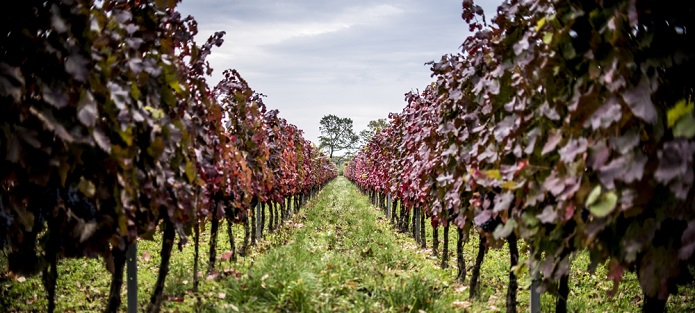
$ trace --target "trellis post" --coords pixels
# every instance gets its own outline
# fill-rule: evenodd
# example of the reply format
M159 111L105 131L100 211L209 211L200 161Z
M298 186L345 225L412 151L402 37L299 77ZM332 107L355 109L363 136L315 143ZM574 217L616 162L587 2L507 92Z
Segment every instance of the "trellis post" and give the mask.
M126 255L127 269L127 309L128 313L137 313L138 300L137 271L137 240L129 245L127 251Z

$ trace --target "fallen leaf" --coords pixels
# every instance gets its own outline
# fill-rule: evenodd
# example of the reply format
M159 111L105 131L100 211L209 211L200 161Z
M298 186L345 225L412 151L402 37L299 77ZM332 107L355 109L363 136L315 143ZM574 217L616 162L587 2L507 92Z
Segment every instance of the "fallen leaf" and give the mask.
M167 296L167 301L174 302L183 302L184 300L184 296L176 296L178 297L171 296Z
M225 276L234 276L235 278L239 278L241 277L241 273L233 269L225 269L223 273L224 273Z
M206 277L206 280L211 281L215 279L219 276L219 273L218 272L214 272L210 274Z
M219 294L218 292L218 296L221 300L222 299L226 298L226 294L222 292L220 292Z
M472 303L468 301L455 301L451 304L456 308L468 308L472 306Z
M226 252L221 255L221 259L225 260L229 260L233 254L235 252L231 251L227 251L229 252Z
M149 252L150 251L145 251L143 254L142 258L145 262L149 262L151 260L151 256Z

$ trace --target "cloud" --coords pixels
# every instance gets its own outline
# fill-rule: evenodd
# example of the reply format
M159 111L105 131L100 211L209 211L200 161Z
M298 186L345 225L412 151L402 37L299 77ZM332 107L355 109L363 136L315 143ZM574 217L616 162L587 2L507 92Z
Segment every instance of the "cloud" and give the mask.
M423 64L431 60L439 59L443 54L456 52L469 33L466 25L461 19L461 0L431 0L281 0L184 0L178 9L184 14L192 14L199 23L200 33L197 40L201 42L216 31L223 30L227 32L224 45L214 50L209 60L215 71L209 82L220 81L222 70L236 67L254 89L267 95L265 102L271 108L278 108L282 116L305 131L305 137L317 143L321 116L332 114L353 119L356 133L364 129L369 121L387 117L389 112L400 112L405 105L404 94L412 89L422 89L431 81L429 68ZM480 1L488 13L499 1Z

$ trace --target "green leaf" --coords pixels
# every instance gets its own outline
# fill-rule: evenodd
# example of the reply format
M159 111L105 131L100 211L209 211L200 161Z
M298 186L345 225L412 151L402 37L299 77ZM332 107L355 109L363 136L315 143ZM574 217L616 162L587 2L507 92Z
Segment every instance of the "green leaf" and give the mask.
M586 200L586 206L590 206L594 204L600 195L602 190L601 185L597 185L589 194Z
M617 196L615 192L611 191L600 196L598 200L588 207L592 214L597 217L604 217L610 214L615 209L617 202Z
M545 34L544 33L543 39L543 43L548 44L550 44L552 41L553 37L553 33L549 32Z
M92 182L88 180L81 176L80 181L78 186L78 190L88 197L93 197L95 193L95 186Z
M679 118L675 125L673 129L673 133L675 137L692 138L695 134L695 120L692 114L686 114Z
M667 115L668 128L672 128L681 117L687 114L692 112L695 106L694 102L693 104L685 101L687 100L683 99L678 101L674 107L668 110Z
M522 219L524 223L528 228L532 228L539 225L540 220L534 214L527 212L525 212L521 214Z
M189 161L188 160L185 168L185 172L189 181L189 182L193 182L196 176L196 169L193 163Z
M506 189L515 189L517 187L517 183L513 181L506 181L500 185L501 188Z
M158 119L159 119L164 117L164 112L162 109L156 108L149 106L145 106L144 109L150 113L153 118Z
M513 219L509 219L506 224L502 225L498 225L494 232L493 233L494 237L498 239L507 238L513 231L517 226L517 222Z

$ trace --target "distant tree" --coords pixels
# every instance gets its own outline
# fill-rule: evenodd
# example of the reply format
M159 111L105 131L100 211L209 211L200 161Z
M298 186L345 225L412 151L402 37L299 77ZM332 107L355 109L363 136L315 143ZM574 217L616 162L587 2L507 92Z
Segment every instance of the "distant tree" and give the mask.
M382 129L386 128L388 125L388 121L384 118L380 118L382 119L373 120L368 123L367 128L361 131L359 135L360 137L360 146L366 145L376 133Z
M319 148L328 150L330 159L333 159L334 152L344 150L354 149L360 137L355 134L353 127L353 121L349 118L341 118L334 115L325 115L320 122L320 126L321 136L319 136Z

